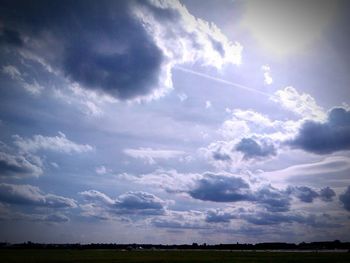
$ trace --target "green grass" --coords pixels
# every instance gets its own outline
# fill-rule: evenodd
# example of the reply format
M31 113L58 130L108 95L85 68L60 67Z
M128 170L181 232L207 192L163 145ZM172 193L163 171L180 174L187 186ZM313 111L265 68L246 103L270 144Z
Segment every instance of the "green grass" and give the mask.
M350 263L350 253L297 253L290 252L286 253L274 252L241 252L219 251L127 251L105 250L62 250L32 250L20 249L16 250L4 249L0 251L0 263L15 263L19 262L23 263L64 262L74 263L83 262L109 263L150 262L165 262L169 263L182 262L182 263L189 262L226 263L224 262L241 263L253 262L270 263L324 263Z

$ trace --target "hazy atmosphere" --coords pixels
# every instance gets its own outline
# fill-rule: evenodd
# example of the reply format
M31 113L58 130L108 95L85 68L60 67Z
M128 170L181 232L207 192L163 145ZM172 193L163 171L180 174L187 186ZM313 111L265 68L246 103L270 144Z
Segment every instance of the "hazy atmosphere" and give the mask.
M187 243L292 242L333 240L350 241L350 5L349 1L317 0L243 0L123 1L87 0L33 1L1 0L0 8L0 242L97 242L175 244Z

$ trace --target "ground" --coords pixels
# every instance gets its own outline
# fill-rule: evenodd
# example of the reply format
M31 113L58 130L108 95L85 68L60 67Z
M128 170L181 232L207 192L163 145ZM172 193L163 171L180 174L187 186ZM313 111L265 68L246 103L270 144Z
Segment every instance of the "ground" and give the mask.
M168 262L166 263L185 262L219 262L246 263L250 262L273 263L301 263L305 262L310 263L330 263L346 263L350 262L350 253L322 252L242 252L220 251L129 251L103 250L96 250L92 249L86 250L76 250L62 249L58 250L22 249L13 250L3 248L0 252L1 263L14 263L18 262L25 263L39 263L48 262L52 263L59 262L72 262L76 263L81 262L115 263L134 262Z

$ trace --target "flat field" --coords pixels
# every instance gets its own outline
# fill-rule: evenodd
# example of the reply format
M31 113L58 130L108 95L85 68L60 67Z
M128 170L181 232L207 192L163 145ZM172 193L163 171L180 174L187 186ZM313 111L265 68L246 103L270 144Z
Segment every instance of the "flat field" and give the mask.
M246 263L250 262L275 263L350 263L350 253L322 252L250 252L212 251L183 251L179 250L175 251L127 251L87 249L85 250L76 250L62 249L58 250L40 249L0 249L0 262L5 263L40 263L47 262L54 263L58 262L71 263L86 262L95 263L110 263L149 262L161 262L174 263L179 262L186 263L184 262L231 263Z

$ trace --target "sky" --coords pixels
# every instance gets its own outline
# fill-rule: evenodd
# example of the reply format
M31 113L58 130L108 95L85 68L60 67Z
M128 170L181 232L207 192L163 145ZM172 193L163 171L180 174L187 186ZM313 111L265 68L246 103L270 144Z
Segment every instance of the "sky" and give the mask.
M349 2L318 0L298 1L257 0L109 1L68 1L32 1L2 0L0 7L0 240L5 242L96 243L154 243L158 244L291 242L335 240L350 241L350 62Z

